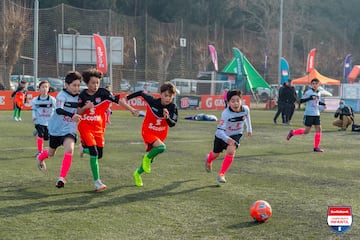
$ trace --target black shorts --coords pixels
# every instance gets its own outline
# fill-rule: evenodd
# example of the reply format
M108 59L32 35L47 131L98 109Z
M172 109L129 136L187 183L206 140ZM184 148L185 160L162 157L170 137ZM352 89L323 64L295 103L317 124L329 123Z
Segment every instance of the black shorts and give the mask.
M227 148L228 144L221 139L215 136L213 148L213 152L216 153L220 153ZM238 143L236 147L237 149L239 145L242 135L243 134L238 134L240 135L234 135L229 137L233 139Z
M48 140L49 139L49 135L47 126L42 125L38 124L37 125L36 123L35 128L37 131L38 138L39 137L44 138L44 140Z
M70 134L68 134L64 136L54 136L50 135L49 145L51 149L52 148L55 149L60 146L63 145L64 140L67 138L72 138L76 144L77 140L77 135L76 133L72 134L68 133Z
M303 124L308 127L310 127L314 125L317 126L315 125L319 125L321 124L320 121L320 116L307 116L305 115L303 120Z

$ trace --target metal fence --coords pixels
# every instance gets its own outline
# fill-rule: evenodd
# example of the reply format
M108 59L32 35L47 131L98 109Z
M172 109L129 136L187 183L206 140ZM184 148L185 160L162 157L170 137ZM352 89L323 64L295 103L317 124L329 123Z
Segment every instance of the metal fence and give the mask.
M132 17L118 14L110 10L95 10L81 9L62 4L55 7L39 10L38 67L38 77L64 77L67 71L73 68L72 64L60 64L57 60L58 34L71 34L90 35L97 33L103 36L120 36L124 38L124 65L112 65L113 81L113 91L119 91L121 79L127 79L134 86L137 81L147 81L154 80L161 83L176 78L196 79L199 71L208 71L214 70L208 53L208 43L215 43L218 52L219 66L224 66L232 57L232 47L240 46L249 53L248 59L254 63L257 69L263 71L263 48L259 47L261 40L256 44L252 39L258 39L257 34L240 29L227 30L223 28L215 29L187 24L180 20L174 23L162 23L147 16ZM9 74L10 65L4 56L0 56L0 77L16 74L33 75L34 25L34 9L23 9L26 16L27 26L25 39L22 43L17 61ZM4 0L0 7L0 11L3 16L1 21L3 25L9 24L6 10L10 5L14 8L24 8L10 0ZM269 82L276 82L277 70L277 64L272 65L269 63L267 77ZM91 66L77 63L75 67L80 72ZM0 42L5 43L7 36L0 30ZM181 48L179 39L186 39L186 45ZM136 57L134 49L134 37L136 41ZM273 56L276 62L276 56Z

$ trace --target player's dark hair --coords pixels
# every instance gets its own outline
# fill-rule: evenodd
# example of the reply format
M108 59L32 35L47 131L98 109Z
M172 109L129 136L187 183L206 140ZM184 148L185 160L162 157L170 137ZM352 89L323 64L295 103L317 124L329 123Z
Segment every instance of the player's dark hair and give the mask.
M66 75L65 79L65 83L70 84L74 81L77 80L78 80L82 81L82 77L80 73L76 71L69 71Z
M229 100L234 96L239 96L240 98L242 97L242 93L240 89L233 89L235 90L231 90L227 92L227 101L231 101Z
M42 80L39 84L39 88L44 84L48 84L50 88L50 84L49 81L45 80Z
M90 68L86 70L82 73L82 75L83 79L86 84L88 84L88 81L89 83L91 77L96 77L100 79L103 77L103 73L94 68Z
M176 89L175 85L171 82L166 82L162 85L161 85L160 89L160 93L162 93L166 91L167 91L172 94L176 94Z
M315 78L314 77L311 81L312 84L314 82L319 83L320 82L319 79Z

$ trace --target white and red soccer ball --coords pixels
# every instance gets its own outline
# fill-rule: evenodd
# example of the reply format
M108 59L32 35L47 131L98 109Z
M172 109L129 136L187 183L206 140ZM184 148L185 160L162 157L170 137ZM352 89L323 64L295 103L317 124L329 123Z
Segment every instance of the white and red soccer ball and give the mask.
M256 200L250 207L250 216L256 221L261 223L267 221L272 215L272 210L271 206L267 201L261 200Z

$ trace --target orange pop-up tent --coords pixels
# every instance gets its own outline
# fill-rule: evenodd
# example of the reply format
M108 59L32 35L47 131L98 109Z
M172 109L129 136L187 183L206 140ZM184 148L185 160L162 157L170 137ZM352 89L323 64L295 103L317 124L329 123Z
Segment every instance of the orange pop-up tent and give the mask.
M320 84L336 85L340 85L340 80L337 80L326 77L322 75L315 69L313 69L309 74L303 77L297 79L293 79L291 82L291 84L298 85L305 85L310 84L311 80L315 78L316 78L322 83Z

